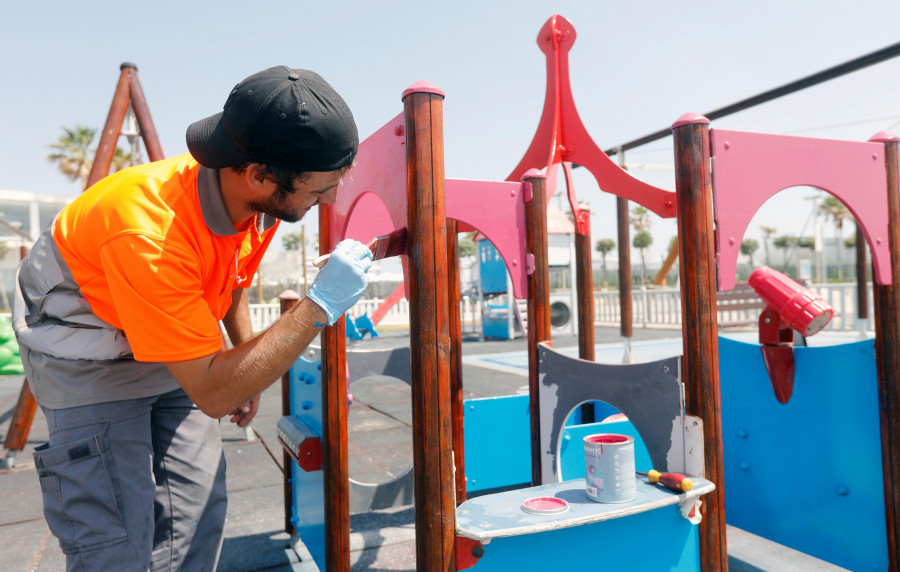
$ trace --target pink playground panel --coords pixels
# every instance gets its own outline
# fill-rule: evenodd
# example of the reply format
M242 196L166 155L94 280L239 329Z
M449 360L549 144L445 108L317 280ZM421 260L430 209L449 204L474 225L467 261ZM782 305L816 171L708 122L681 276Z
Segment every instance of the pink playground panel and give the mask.
M888 243L888 215L884 145L879 143L843 141L712 129L711 138L718 266L718 289L723 292L734 287L736 261L744 233L752 218L763 203L779 191L797 185L812 186L827 191L845 204L863 230L872 255L875 278L879 284L890 284L890 257Z

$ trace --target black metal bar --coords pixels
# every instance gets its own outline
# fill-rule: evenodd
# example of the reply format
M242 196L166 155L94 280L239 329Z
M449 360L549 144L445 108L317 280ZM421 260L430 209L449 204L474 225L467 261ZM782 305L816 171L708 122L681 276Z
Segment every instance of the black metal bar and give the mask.
M887 60L900 55L900 42L832 67L806 77L748 98L713 111L703 114L707 119L714 120L778 98ZM606 154L610 156L614 155L618 152L635 148L672 135L671 127L667 126L663 129L642 137L606 150Z

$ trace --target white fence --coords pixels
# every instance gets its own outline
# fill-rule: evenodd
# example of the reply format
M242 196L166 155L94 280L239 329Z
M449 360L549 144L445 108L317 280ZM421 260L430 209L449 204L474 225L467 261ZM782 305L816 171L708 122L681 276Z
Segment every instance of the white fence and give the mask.
M280 304L250 304L251 323L254 331L259 332L266 328L278 318L280 313ZM409 304L406 298L402 298L391 307L380 321L378 326L409 326ZM477 300L465 297L461 302L461 314L463 330L473 330L480 321L480 310ZM361 300L348 312L353 319L364 314L373 315L376 309L383 303L385 299L376 298Z
M679 288L634 288L632 292L632 314L634 327L681 327L681 294ZM826 329L834 331L862 331L874 329L874 311L872 299L872 284L868 284L868 318L861 321L857 318L857 283L838 283L834 284L812 284L808 288L824 299L834 310L834 317ZM594 320L597 325L620 325L620 299L618 291L594 291ZM251 319L254 331L261 331L277 319L280 311L279 304L250 304ZM732 324L743 323L751 327L756 324L761 310L750 308L724 310L720 308L718 319L720 324ZM409 324L409 304L404 297L387 312L379 326L400 326ZM463 328L473 330L480 326L481 307L476 299L465 297L461 308ZM366 313L371 316L384 300L381 299L362 300L349 312L353 318Z

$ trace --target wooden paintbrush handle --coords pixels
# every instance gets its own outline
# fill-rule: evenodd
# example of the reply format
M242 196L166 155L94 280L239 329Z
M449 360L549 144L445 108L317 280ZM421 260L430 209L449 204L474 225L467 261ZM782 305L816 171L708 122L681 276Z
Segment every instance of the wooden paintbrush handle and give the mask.
M330 254L325 254L314 259L312 263L316 268L321 269L327 262L330 257Z
M314 259L312 263L316 268L321 269L327 262L331 254L322 255ZM371 240L367 245L370 250L371 251L378 241L377 237Z

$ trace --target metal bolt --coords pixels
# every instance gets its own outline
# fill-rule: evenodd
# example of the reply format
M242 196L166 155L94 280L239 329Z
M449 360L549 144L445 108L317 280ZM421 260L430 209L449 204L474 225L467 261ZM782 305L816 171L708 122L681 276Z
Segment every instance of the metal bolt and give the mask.
M748 471L750 468L750 467L749 463L745 462L743 462L739 464L740 468L740 469L744 471Z
M838 485L835 490L835 493L841 496L847 496L849 493L849 488L845 485Z
M743 428L742 428L738 430L738 434L740 437L745 439L749 437L749 434L747 430Z
M472 549L472 556L477 559L480 559L484 554L484 549L483 545L479 544L476 544Z

